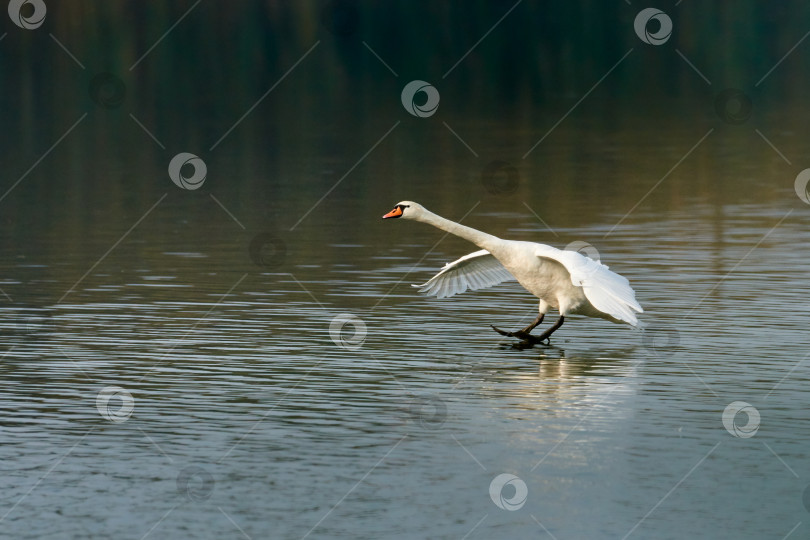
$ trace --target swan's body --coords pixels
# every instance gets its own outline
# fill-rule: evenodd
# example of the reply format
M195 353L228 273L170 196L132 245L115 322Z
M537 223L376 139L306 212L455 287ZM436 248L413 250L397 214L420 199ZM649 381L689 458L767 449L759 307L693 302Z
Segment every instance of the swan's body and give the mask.
M399 217L424 222L474 243L482 249L448 264L435 276L420 287L419 291L442 298L466 291L489 287L514 278L528 291L540 299L539 316L532 325L515 332L506 332L496 329L500 333L533 342L545 339L559 327L567 315L581 315L606 319L618 323L622 322L635 326L639 323L634 312L643 312L627 279L609 270L607 266L573 251L565 251L549 246L532 242L505 240L443 218L410 201L402 201L383 218ZM528 333L541 322L550 308L559 310L560 319L551 329L538 338Z

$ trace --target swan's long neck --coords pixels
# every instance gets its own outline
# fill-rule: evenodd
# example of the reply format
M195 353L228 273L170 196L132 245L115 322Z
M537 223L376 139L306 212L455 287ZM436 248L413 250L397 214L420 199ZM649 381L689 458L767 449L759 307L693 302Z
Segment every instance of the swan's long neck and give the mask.
M491 252L500 239L494 236L460 224L437 215L425 209L419 216L414 219L434 226L449 233L469 241L482 248Z

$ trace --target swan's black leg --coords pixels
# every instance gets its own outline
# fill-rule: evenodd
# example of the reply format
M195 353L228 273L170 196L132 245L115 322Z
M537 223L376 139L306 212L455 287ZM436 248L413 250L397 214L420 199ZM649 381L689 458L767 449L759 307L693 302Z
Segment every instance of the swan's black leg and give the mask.
M509 337L516 337L533 344L541 343L549 338L564 322L564 316L561 315L556 323L542 334L539 336L534 336L529 333L531 329L532 329L542 322L544 316L540 315L534 323L525 329L520 330L513 332L507 332L492 326L493 329L500 334Z
M542 334L534 339L541 341L548 339L557 329L561 327L564 322L564 316L560 315L558 321L551 327Z
M536 319L535 321L528 326L518 332L526 333L530 332L536 327L543 322L545 314L541 313Z

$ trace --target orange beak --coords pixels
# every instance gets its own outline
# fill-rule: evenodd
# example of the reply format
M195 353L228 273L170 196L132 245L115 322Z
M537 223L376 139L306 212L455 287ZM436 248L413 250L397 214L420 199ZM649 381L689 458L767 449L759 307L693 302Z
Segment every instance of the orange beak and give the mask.
M382 217L383 219L390 218L395 218L401 216L403 212L401 208L399 207L395 207L395 208L383 216Z

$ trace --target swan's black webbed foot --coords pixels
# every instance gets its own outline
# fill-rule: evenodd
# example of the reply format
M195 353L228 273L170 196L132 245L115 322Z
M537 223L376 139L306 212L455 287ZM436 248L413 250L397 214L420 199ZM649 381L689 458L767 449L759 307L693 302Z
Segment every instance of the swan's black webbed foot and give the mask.
M511 337L515 337L515 332L510 332L504 331L498 328L491 324L491 328L500 334L504 336Z
M504 331L492 325L491 326L494 330L500 334L507 337L513 337L521 339L523 343L530 344L544 344L544 342L551 343L547 334L540 337L535 336L523 330L511 332Z
M524 329L513 332L507 332L499 329L493 325L491 326L495 331L504 336L518 338L529 344L541 344L545 341L550 345L550 335L556 331L563 323L565 319L564 316L560 316L557 322L551 327L539 336L533 336L527 331L533 328L542 320L542 316L532 325Z

